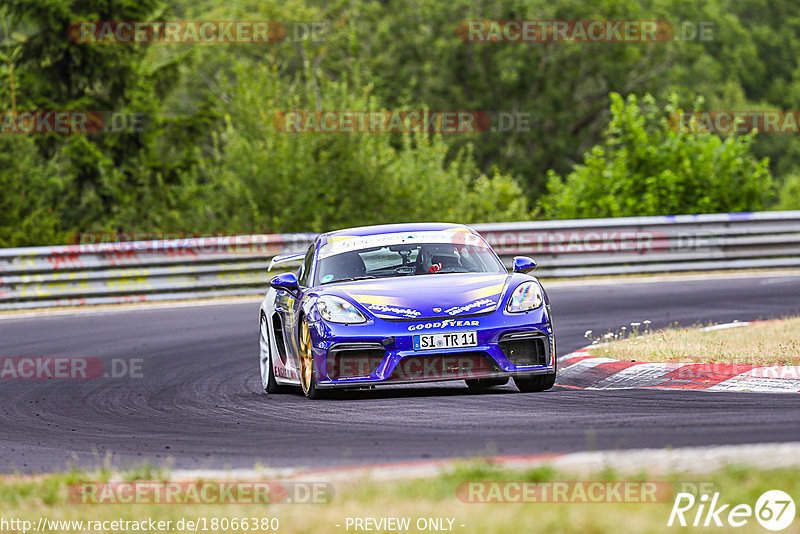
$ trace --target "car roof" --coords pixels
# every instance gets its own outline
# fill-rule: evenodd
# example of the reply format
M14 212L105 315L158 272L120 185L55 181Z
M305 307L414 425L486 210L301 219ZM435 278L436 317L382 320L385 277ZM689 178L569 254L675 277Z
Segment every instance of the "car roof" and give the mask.
M426 223L406 223L366 226L337 230L320 235L318 239L318 245L322 246L328 242L329 238L338 236L359 237L392 233L403 232L444 231L455 229L462 229L474 233L476 232L464 224L428 222Z

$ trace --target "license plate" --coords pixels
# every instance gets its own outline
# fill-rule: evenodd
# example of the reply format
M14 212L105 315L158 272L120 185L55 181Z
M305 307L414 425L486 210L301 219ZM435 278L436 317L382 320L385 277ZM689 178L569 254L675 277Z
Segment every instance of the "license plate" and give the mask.
M421 334L413 336L413 340L414 350L429 350L468 347L477 346L477 331L467 331L465 332L459 332L432 334Z

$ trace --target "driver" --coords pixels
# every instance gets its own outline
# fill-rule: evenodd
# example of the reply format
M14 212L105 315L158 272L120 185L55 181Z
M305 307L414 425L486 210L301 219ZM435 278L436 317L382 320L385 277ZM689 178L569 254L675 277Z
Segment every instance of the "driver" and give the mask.
M417 274L433 274L440 271L451 272L461 268L459 257L452 245L445 244L423 245L417 257Z

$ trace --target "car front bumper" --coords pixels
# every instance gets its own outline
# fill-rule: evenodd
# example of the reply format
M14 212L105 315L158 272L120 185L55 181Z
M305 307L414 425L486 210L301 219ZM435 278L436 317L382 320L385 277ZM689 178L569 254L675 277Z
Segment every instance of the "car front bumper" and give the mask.
M531 312L515 314L499 311L487 315L456 318L406 321L390 321L375 319L359 325L331 324L321 320L310 324L317 382L318 388L361 387L382 384L401 384L439 381L552 374L556 372L556 345L548 308L542 307ZM458 348L423 350L414 350L413 336L417 334L453 333L475 331L477 335L477 346Z

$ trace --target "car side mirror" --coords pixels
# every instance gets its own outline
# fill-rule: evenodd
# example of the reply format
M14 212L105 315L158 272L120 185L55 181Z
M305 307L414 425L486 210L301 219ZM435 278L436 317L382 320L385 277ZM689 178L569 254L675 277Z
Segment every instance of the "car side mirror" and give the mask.
M527 273L535 269L537 265L535 260L531 258L523 256L517 256L513 258L513 266L512 268L513 272Z
M299 288L298 279L294 273L283 273L274 277L270 280L269 285L277 290L284 290L293 293L297 292Z

